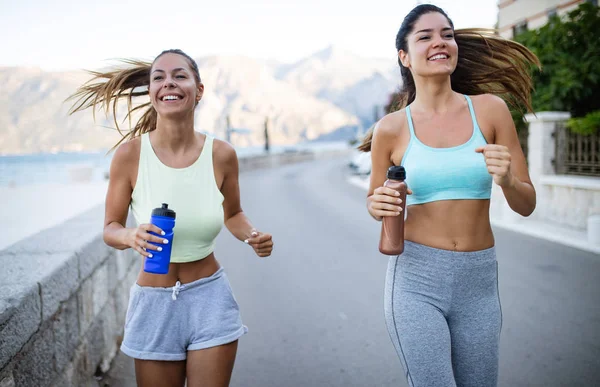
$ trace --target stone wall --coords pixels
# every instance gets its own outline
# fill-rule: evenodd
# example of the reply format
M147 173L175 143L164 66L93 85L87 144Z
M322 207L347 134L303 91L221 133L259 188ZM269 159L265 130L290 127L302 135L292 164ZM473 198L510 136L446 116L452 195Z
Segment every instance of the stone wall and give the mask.
M0 287L0 387L41 386L85 386L93 380L91 376L99 369L105 372L116 352L122 329L128 298L128 292L138 273L140 261L138 257L130 251L116 251L103 244L101 229L104 210L99 206L56 227L48 229L15 244L0 253L0 264L3 281Z

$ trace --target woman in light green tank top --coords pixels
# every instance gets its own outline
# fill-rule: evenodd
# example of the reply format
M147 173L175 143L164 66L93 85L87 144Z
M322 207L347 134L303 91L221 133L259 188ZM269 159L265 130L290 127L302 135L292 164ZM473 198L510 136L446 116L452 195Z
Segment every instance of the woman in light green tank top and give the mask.
M76 99L72 112L99 107L109 110L122 98L128 99L130 112L148 107L135 126L119 143L111 164L104 225L104 242L115 249L135 249L145 260L161 248L148 242L163 243L163 239L150 233L162 234L162 230L148 223L152 209L165 201L176 211L177 217L169 271L165 276L141 271L131 291L122 351L135 358L136 378L139 386L196 386L200 385L225 386L229 384L237 349L237 339L248 330L241 322L238 306L232 293L226 276L213 253L215 239L224 224L236 238L248 244L259 257L269 257L273 248L272 235L256 230L241 209L238 182L238 163L235 150L227 143L194 131L194 111L203 95L204 89L196 62L180 50L167 50L158 55L153 63L128 60L129 68L98 74L71 97ZM150 103L131 109L132 96L149 95ZM130 207L137 223L137 227L126 227Z

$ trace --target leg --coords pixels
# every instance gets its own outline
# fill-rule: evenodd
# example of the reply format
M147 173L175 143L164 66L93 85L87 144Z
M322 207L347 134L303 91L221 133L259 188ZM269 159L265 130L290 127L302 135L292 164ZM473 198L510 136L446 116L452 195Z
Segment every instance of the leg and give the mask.
M404 368L410 387L445 387L456 386L454 379L451 361L450 340L449 330L444 316L435 306L422 302L408 302L404 301L402 306L395 308L391 317L393 321L388 323L388 330Z
M225 387L229 386L230 381L237 351L238 341L236 341L223 345L200 350L194 350L188 351L187 362L187 387Z
M409 386L414 387L455 387L451 358L451 348L449 328L446 319L441 310L421 294L411 291L406 291L406 281L403 285L395 261L392 257L388 270L388 275L386 281L385 306L385 314L388 331L404 368Z
M165 361L145 360L135 359L135 365L136 379L138 387L183 387L185 382L186 361Z
M501 311L497 288L496 266L493 262L487 270L478 270L477 279L470 279L471 288L468 295L461 303L461 307L450 317L450 329L452 341L452 362L457 385L461 387L497 387L499 355L499 341L501 326Z

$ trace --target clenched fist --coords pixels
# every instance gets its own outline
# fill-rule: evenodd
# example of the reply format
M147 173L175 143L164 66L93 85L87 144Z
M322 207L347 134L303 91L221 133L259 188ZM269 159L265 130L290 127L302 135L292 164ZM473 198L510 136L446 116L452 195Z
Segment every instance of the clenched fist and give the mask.
M511 165L511 156L507 147L502 145L490 144L485 146L476 148L475 151L483 154L486 164L488 172L492 175L494 182L501 187L504 188L510 187L513 183L513 176L510 169Z

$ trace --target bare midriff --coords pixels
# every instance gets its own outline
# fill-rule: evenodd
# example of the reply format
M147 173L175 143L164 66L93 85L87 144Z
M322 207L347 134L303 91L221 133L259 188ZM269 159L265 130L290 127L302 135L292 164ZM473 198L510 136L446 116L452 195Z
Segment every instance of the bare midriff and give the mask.
M489 212L490 200L446 200L409 206L407 218L405 224L405 240L440 249L455 251L477 251L489 248L494 246L494 238L489 219Z
M170 263L168 274L152 274L141 270L136 283L141 286L158 287L171 287L175 285L178 280L182 284L193 282L202 278L208 277L215 273L221 267L212 252L211 254L201 260L183 263Z

